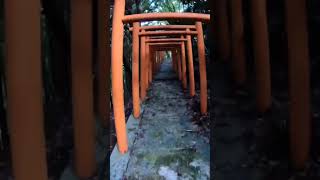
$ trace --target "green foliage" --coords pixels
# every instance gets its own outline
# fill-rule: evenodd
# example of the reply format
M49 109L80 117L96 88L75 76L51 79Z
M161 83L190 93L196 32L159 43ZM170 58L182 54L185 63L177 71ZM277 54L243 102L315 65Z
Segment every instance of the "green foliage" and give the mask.
M128 28L130 27L126 26L125 28L124 41L124 47L123 58L124 56L123 63L124 84L125 102L128 102L129 98L130 100L132 96L131 90L132 78L132 38L131 33Z
M209 13L210 10L208 4L209 3L208 0L179 0L185 5L186 5L185 11L188 12L205 13Z
M156 5L157 5L157 9L159 9L159 12L182 12L183 10L183 4L178 0L167 0L161 1L157 0Z

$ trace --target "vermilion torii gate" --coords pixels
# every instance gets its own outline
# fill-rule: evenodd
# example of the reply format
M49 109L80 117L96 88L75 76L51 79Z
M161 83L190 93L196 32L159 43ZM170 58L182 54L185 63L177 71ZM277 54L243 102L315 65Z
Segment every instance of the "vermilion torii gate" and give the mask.
M149 45L154 46L155 44L155 46L159 45L170 46L175 45L179 50L180 48L180 58L177 60L180 62L181 72L179 74L179 80L182 80L182 84L184 89L188 88L187 87L186 66L186 57L185 52L186 54L185 47L185 42L181 42L179 43L163 43L165 44L157 43L152 43ZM183 36L181 39L182 40L184 40ZM193 50L191 49L187 49L191 51Z
M182 29L186 28L186 31L160 31L161 35L165 35L169 36L172 35L186 34L187 38L186 40L183 35L179 38L172 38L152 39L145 41L144 40L146 33L141 33L142 39L143 47L145 43L150 43L152 46L152 43L158 43L160 46L160 43L166 43L165 45L173 45L167 43L171 42L183 42L179 45L181 46L181 56L182 60L181 64L182 72L184 74L179 73L179 79L183 78L182 79L183 87L185 90L187 87L186 66L185 41L187 41L188 49L187 48L188 55L189 77L190 91L190 95L194 97L195 91L194 79L193 64L193 56L192 49L191 34L197 34L197 31L191 32L189 28L197 27L196 26L174 25L169 25L167 26L151 26L148 28L140 28L143 32L146 29L150 30L167 29L171 30ZM134 108L134 115L137 119L140 113L139 106L138 97L139 95L137 91L138 87L133 87L133 96L135 96L133 104ZM146 93L146 89L142 81L141 88L141 95L143 101ZM151 37L159 35L159 32L150 32L148 37ZM141 52L142 61L142 65L144 68L144 51ZM205 106L205 102L207 98L203 98L202 101L201 106ZM133 35L134 35L133 39L138 39L137 34L134 34L138 31L137 29ZM137 77L139 75L133 71L133 77ZM203 94L205 88L201 88L200 94ZM133 54L133 57L138 57L140 54ZM138 53L138 50L134 50L132 53ZM133 83L133 86L138 86L138 83ZM141 76L143 80L144 78L143 71ZM205 81L202 77L200 81ZM203 111L204 114L207 111ZM139 27L134 24L134 26ZM137 47L132 48L135 49ZM138 78L133 78L136 79Z
M181 39L153 39L146 41L146 43L151 42L170 42L187 41L191 46L191 35L196 35L198 31L189 31L189 29L197 28L195 26L185 25L169 25L167 26L151 26L147 28L146 27L142 28L139 28L145 31L146 30L150 31L151 30L174 30L183 29L186 31L170 31L150 32L144 32L140 33L140 36L155 36L168 35L166 36L175 35L181 35ZM195 91L194 88L193 65L192 48L193 47L189 46L188 51L191 51L191 53L188 53L188 58L190 61L189 63L191 67L188 69L192 69L192 73L191 73L189 78L190 84L190 96L194 96ZM186 71L185 64L185 47L184 42L181 46L182 50L181 49L182 54L181 54L183 61L184 64L182 66L184 75ZM184 76L183 77L183 87L185 90L187 85L187 81L186 76ZM183 34L187 35L187 37L190 37L188 42L188 39L184 39Z
M178 47L178 46L182 47L183 44L181 42L186 40L182 38L183 39L167 39L170 42L165 42L166 39L159 39L158 39L154 41L161 41L159 42L153 42L154 40L150 40L146 41L145 45L147 50L146 49L145 54L141 54L141 78L140 82L141 90L141 99L142 101L145 97L146 91L148 86L152 79L152 63L153 65L152 57L154 57L154 52L157 48L162 47L164 48L170 46ZM138 78L139 74L135 71L136 73L133 72L133 76L132 74L134 80L132 85L133 92L133 96L134 102L133 100L134 111L133 113L136 118L138 118L140 114L140 110L139 91L139 82ZM139 50L134 50L133 53L133 57L137 57L139 56L138 51ZM133 62L136 62L136 59L133 59ZM133 49L137 49L137 47L133 47ZM149 61L150 62L149 65L147 65ZM181 41L180 43L178 42Z
M192 48L191 37L192 33L193 35L197 34L197 31L190 32L189 33L190 29L197 27L196 26L184 25L168 25L166 26L152 26L142 27L139 29L146 30L162 30L166 29L173 30L181 29L185 29L187 31L172 31L168 32L168 31L157 32L141 33L140 35L146 36L144 35L172 35L187 34L187 39L184 39L183 36L179 39L178 38L174 39L152 39L146 42L173 42L180 41L182 40L187 41L188 49L188 53L189 65L191 66L188 68L192 70L190 74L189 81L190 79L190 95L194 97L195 89L194 91L193 65ZM184 81L184 88L186 88L186 78ZM182 55L185 56L184 52ZM184 46L181 47L184 48Z
M123 82L122 68L123 62L123 38L124 32L123 23L133 23L133 74L133 85L138 84L139 61L138 56L139 40L139 36L141 36L141 68L148 67L148 61L144 61L145 57L148 60L150 56L148 51L148 46L146 43L147 36L179 35L197 35L198 41L198 50L201 82L200 83L201 91L200 95L201 101L201 113L207 113L207 83L206 76L205 55L205 51L203 35L202 22L208 22L210 19L210 15L193 13L152 13L128 15L125 16L125 0L119 0L114 2L114 6L113 25L111 58L112 64L111 70L112 74L112 98L114 110L114 115L118 146L119 153L126 153L128 149L128 144L124 111ZM149 32L145 29L139 30L139 22L143 21L164 20L168 20L171 19L181 19L195 21L195 26L196 32L192 31L178 31L156 32ZM142 80L141 89L141 98L145 98L145 90L148 86L146 73L144 72L149 70L147 68L145 71L141 70L140 72ZM136 85L133 89L134 99L135 103L139 101L137 94L139 93ZM138 105L134 107L136 111L135 116L139 115Z
M181 43L153 43L149 44L152 50L160 48L162 48L162 50L167 50L164 48L169 48L169 47L177 49L180 49L180 54L179 54L181 58L179 58L179 62L185 61L185 57L183 60L184 53L186 53L182 50L182 46L184 46L184 43L180 42ZM183 80L181 79L182 75L180 71L179 76L180 74L180 79L178 80Z
M187 82L186 77L186 71L185 52L185 46L184 41L188 40L184 38L183 39L183 35L180 39L176 38L177 39L156 39L148 40L146 44L149 46L153 47L156 46L161 46L164 48L170 46L176 46L180 48L180 53L181 51L180 57L182 57L181 61L178 61L180 69L181 69L182 68L182 72L181 70L179 72L180 81L182 78L183 86L185 89L186 87ZM190 57L189 59L191 63L189 63L193 72L193 68L192 51L191 42L191 38L190 36L190 41L189 43L191 48L189 49L190 53L187 53L191 56ZM194 81L193 73L192 72L191 75L190 82L193 82L193 83L190 83L191 87L191 95L195 94L194 93ZM133 105L139 107L139 103L137 102ZM142 65L144 60L142 58ZM180 43L176 43L174 42L178 42L181 41ZM132 75L134 76L138 76L137 73L136 75ZM144 77L142 77L142 79L143 81ZM166 34L170 34L172 33L168 33ZM132 89L136 89L138 88L134 88ZM136 115L137 117L140 115ZM150 72L149 70L146 71ZM134 85L137 86L138 84ZM144 55L141 56L144 57ZM179 60L181 59L179 58L178 58ZM137 95L136 95L137 97L139 96ZM165 41L170 41L168 42ZM149 44L147 43L150 42ZM183 73L182 75L181 72Z

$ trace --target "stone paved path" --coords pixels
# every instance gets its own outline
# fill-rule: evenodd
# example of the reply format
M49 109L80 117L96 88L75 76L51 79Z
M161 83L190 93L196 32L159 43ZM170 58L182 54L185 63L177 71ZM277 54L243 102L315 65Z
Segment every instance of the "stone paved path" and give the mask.
M183 93L180 82L176 79L174 74L171 69L171 62L167 61L162 64L159 74L155 78L148 93L149 98L143 105L144 111L139 122L139 127L136 133L136 137L130 150L128 161L122 178L127 179L165 179L169 180L182 179L210 179L210 145L206 139L197 133L198 127L192 124L192 115L188 107L188 94ZM112 176L111 179L117 179Z

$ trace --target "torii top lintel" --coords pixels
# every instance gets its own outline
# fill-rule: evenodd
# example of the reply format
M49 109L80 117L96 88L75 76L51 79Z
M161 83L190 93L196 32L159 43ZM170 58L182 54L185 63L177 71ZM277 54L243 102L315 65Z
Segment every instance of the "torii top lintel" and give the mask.
M163 39L149 39L144 42L148 43L161 42L180 42L187 41L187 39L183 38L165 38Z
M149 43L149 46L169 46L167 47L177 46L183 44L181 42L169 43L165 42L163 43Z
M197 31L153 31L149 32L141 32L140 31L139 36L156 36L171 35L197 35Z
M148 21L165 20L177 19L186 20L200 21L205 22L209 22L210 20L210 16L209 14L191 13L182 13L170 12L166 12L164 13L148 13L138 14L128 15L124 16L123 21L123 23L140 22Z
M147 30L145 31L154 30L182 30L180 29L184 30L188 29L192 30L196 29L196 26L194 25L157 25L155 26L143 26L139 27L139 30ZM130 27L129 30L132 31L133 29L133 27Z
M175 44L170 45L153 45L149 47L154 51L170 51L175 50L180 51L180 49L178 49L182 46L179 44Z

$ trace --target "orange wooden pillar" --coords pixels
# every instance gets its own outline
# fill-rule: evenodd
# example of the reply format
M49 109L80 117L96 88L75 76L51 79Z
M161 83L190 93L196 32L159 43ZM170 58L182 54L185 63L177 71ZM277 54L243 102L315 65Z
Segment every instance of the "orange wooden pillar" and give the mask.
M147 37L143 36L141 38L140 56L140 88L141 100L144 100L146 96L146 91L147 87L146 80L146 49L146 45L145 40L146 42L146 38ZM144 30L141 31L144 32Z
M150 60L150 47L148 43L146 43L146 75L147 83L146 81L147 85L147 89L149 89L151 81L150 68L150 63L151 65ZM146 40L148 40L148 37L146 37Z
M7 85L7 114L10 137L12 164L12 172L15 180L47 180L47 170L44 128L43 98L41 59L41 28L40 24L41 16L41 5L40 0L21 1L19 0L5 0L5 23L6 63L7 73L6 71Z
M153 81L155 71L156 61L155 56L155 52L152 48L151 52L152 62L152 79Z
M161 57L160 60L161 61L165 60L164 59L164 51L161 51L160 56Z
M183 89L187 89L187 81L186 66L186 55L185 44L183 41L181 44L181 53L182 69L182 79ZM184 37L185 36L181 35L181 39L184 39Z
M165 60L164 59L164 51L162 51L161 54L161 61Z
M160 72L159 71L160 63L158 56L158 52L160 51L155 51L156 55L155 53L156 63L156 73Z
M233 79L237 85L241 85L245 82L246 78L246 70L245 53L244 32L243 22L242 5L242 0L232 0L231 2L230 0L231 16L232 25L231 29L232 49L231 47L232 59Z
M166 51L164 51L163 54L163 60L162 60L163 62L166 58Z
M110 47L108 43L110 39L109 26L109 21L105 20L109 18L109 1L99 0L98 3L98 46L98 75L97 77L98 81L98 98L97 100L98 116L104 126L106 127L109 125L110 117L110 70L111 60L110 51Z
M200 105L201 113L203 114L207 113L207 86L206 67L206 60L205 49L204 38L203 33L202 22L196 22L197 35L198 49L199 62L200 80Z
M158 73L157 72L158 63L157 54L158 51L156 50L154 50L154 57L155 65L155 69L154 74Z
M163 55L162 61L166 60L165 59L165 53L167 52L163 51L162 54L163 54L162 57Z
M230 51L231 47L230 42L230 30L228 20L228 1L224 0L215 0L214 2L215 8L214 8L216 16L215 21L214 29L216 29L217 38L217 42L218 46L217 47L219 59L220 57L222 60L226 60L230 58ZM232 1L236 1L238 0L234 0Z
M269 43L268 34L266 6L266 0L251 0L251 9L252 13L251 13L253 29L252 28L253 36L253 45L255 62L256 84L256 90L257 108L259 112L265 112L271 105L271 87L269 53Z
M174 54L173 50L170 50L171 59L171 63L173 72L175 72L175 61Z
M154 75L156 75L157 71L158 64L157 57L157 50L156 52L153 48L152 52L153 62L152 60L153 64L152 62L153 68L153 78L154 80Z
M156 55L157 61L157 66L156 69L157 67L157 72L159 72L161 62L159 58L159 52L158 50Z
M178 64L177 62L178 70L178 76L180 81L182 81L182 65L181 61L182 63L181 56L181 49L182 48L178 49L176 53L177 53L177 60Z
M172 56L173 64L173 68L176 74L178 75L178 68L177 64L178 64L177 60L177 56L176 49L175 49L173 50L172 51Z
M192 98L195 94L195 90L194 73L193 57L192 42L191 35L187 35L186 38L187 36L187 48L188 62L189 78L189 87L190 95ZM190 29L187 29L187 31L190 31Z
M164 61L165 55L165 53L167 52L163 51L163 59L160 61Z
M147 91L149 87L149 69L148 71L149 66L148 51L147 52L148 48L148 44L146 42L145 45L145 76L146 80L145 78L146 84L146 93L147 95ZM147 40L148 40L147 36L146 39Z
M286 24L288 44L289 75L290 105L290 121L289 125L291 160L293 167L297 169L302 169L304 168L309 157L311 129L310 94L310 79L308 45L307 22L306 1L302 0L285 0Z
M112 32L112 91L112 97L114 113L117 139L118 148L119 152L123 154L128 151L128 142L126 128L124 108L124 100L123 77L123 44L124 30L122 21L124 16L125 10L125 0L118 0L114 2L114 8Z
M156 72L154 73L158 73L160 65L160 62L158 56L158 52L160 51L155 51L156 65Z
M139 33L140 23L138 22L134 22L133 24L133 28L132 37L133 35L132 42L132 86L133 106L133 114L135 118L139 118L140 114L140 105L139 86L139 40L140 42Z
M174 52L175 51L171 50L171 59L172 63L171 61L172 64L172 68L174 72L176 72L175 69L175 57Z
M175 70L178 77L179 79L179 67L178 64L179 66L178 59L178 55L177 51L179 50L175 49L174 50L175 64Z
M93 85L92 62L92 1L88 0L71 0L71 59L72 79L73 115L74 137L74 143L75 149L74 153L75 163L75 173L81 178L87 178L93 176L96 171L95 146L95 122L93 106Z
M157 52L157 72L161 71L160 70L161 62L158 56L159 56L158 50Z
M158 71L159 63L157 57L156 51L154 51L155 65L155 69L154 73L156 74Z
M153 60L153 53L151 48L149 45L149 84L150 86L153 78L152 75L152 71L153 67L152 69L153 64L152 66Z
M157 72L159 72L161 67L162 62L161 61L159 58L159 51L157 51L158 53L157 57L158 61Z

